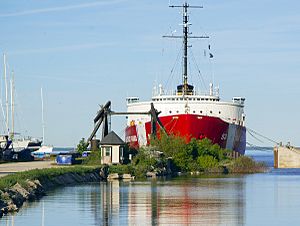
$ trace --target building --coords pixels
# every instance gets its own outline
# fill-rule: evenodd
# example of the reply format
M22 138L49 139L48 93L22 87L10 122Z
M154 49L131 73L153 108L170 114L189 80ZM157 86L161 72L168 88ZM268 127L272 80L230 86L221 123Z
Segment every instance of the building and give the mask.
M123 163L124 158L124 154L125 142L113 131L111 131L108 135L104 137L100 143L101 153L101 163L104 164L119 164Z

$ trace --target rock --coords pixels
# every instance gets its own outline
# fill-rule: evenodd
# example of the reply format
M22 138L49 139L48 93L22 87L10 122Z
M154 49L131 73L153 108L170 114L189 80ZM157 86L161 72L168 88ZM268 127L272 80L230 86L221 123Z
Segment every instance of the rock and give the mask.
M123 180L128 180L135 179L133 178L135 177L130 174L123 174L122 177Z
M157 176L155 172L147 172L146 175L148 177L156 178L156 176Z
M68 173L64 174L51 178L46 177L39 180L33 180L35 181L27 180L26 183L27 183L24 187L17 183L13 186L4 190L5 191L0 191L0 219L5 213L17 211L19 207L21 207L24 202L37 199L43 196L49 190L58 186L88 182L94 182L99 181L105 179L99 175L99 171L95 171L97 172L92 172L83 174L79 173ZM115 175L119 178L118 174Z
M107 178L109 180L120 179L119 174L115 173L111 173L113 174L109 174Z

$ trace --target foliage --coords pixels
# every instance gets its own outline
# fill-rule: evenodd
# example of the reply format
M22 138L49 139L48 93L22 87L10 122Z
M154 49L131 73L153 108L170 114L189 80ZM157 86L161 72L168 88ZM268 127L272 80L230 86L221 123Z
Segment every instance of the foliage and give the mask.
M251 158L246 156L242 156L236 159L235 159L227 166L229 173L254 173L265 172L267 169L267 167L265 163L261 162L256 162Z
M132 174L134 173L134 169L131 164L127 164L129 165L110 165L109 168L109 173L127 174Z
M218 160L212 156L210 155L202 155L197 158L197 162L201 170L204 170L213 168L217 166L218 166Z
M77 146L77 147L76 149L79 154L82 155L83 152L87 151L88 144L87 143L84 138L82 138Z
M205 139L199 140L194 138L188 143L186 143L185 139L179 136L170 135L168 136L162 134L159 139L155 139L150 142L153 148L164 153L168 157L172 158L174 165L175 170L180 171L186 172L191 171L205 171L212 168L217 167L221 162L226 160L228 155L228 150L221 149L219 145L212 143L209 139Z
M101 150L93 150L95 151L91 151L91 153L83 160L83 164L90 165L99 165L97 166L101 165Z
M166 159L164 155L162 155L162 153L155 150L151 147L142 147L144 148L140 148L136 155L134 157L131 164L129 169L130 169L131 174L139 178L145 177L148 171L149 172L154 172L159 174L163 174L163 173L166 169Z

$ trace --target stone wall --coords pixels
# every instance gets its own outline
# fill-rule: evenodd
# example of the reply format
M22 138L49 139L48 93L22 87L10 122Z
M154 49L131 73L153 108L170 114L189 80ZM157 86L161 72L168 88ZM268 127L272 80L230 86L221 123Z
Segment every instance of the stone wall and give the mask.
M75 184L91 182L96 182L106 179L98 170L94 172L82 174L76 173L68 173L51 178L44 178L40 180L26 181L27 184L22 186L18 183L13 186L13 187L2 190L0 190L0 197L1 195L0 204L0 217L7 213L12 212L18 211L18 209L22 206L24 202L38 199L45 195L47 191L59 186L75 185Z

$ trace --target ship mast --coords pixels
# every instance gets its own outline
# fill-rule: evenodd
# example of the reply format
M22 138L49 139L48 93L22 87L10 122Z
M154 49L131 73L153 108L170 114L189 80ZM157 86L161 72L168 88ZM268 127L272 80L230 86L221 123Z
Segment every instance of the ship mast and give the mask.
M179 93L181 93L185 96L186 95L191 95L193 92L193 87L190 89L188 82L188 39L191 38L210 38L207 36L190 36L189 30L189 26L191 25L189 22L188 12L188 8L203 8L203 6L190 6L186 1L182 6L176 5L171 5L168 7L175 8L183 8L183 25L182 23L183 29L183 35L181 36L173 36L175 35L169 36L164 36L162 37L173 38L182 38L183 40L183 76L182 74L183 80L183 85L178 87L182 87L182 91Z

